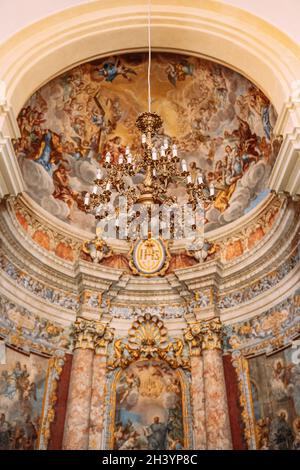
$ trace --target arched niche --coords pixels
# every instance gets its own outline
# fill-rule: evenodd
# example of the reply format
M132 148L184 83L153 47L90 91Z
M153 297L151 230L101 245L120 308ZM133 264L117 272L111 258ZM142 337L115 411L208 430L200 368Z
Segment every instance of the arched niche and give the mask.
M135 361L125 368L120 368L111 374L108 380L107 389L108 394L106 403L107 411L104 439L104 448L118 450L176 450L192 448L192 430L188 376L181 368L173 369L163 360L148 358Z
M147 47L147 36L146 32L148 9L147 2L127 0L122 1L122 7L119 0L95 2L68 9L43 19L20 31L3 44L0 51L1 55L0 79L4 84L1 94L5 94L16 115L31 94L50 79L62 72L86 60L115 53L143 50ZM183 52L211 58L238 71L255 83L266 93L279 111L291 90L291 83L300 76L299 46L283 33L261 19L243 10L218 2L207 0L196 5L193 0L185 0L178 3L173 0L153 1L152 10L152 44L154 49L159 50Z

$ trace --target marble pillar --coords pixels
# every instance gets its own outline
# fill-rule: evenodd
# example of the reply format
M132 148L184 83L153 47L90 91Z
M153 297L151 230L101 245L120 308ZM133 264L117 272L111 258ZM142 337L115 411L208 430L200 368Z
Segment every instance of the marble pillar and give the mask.
M204 382L205 406L207 449L211 449L221 450L232 449L232 442L226 391L222 353L222 343L221 339L222 329L222 325L219 319L214 319L208 322L204 322L201 329L202 335L203 378Z
M66 419L65 423L63 443L63 449L74 450L83 450L88 448L89 432L89 423L92 383L92 376L94 351L91 349L83 349L79 348L74 351L69 388Z
M88 448L91 450L98 450L103 448L102 444L104 420L105 398L106 369L106 353L102 351L94 355L93 368L92 393L91 400L90 417L89 440Z
M193 411L193 424L194 446L195 450L202 450L206 449L206 443L205 402L204 392L203 371L203 360L201 356L200 348L192 348L191 355L191 374L192 378L191 387L192 407Z
M67 406L67 411L64 430L63 449L85 450L89 448L91 417L95 429L95 421L99 415L94 411L97 405L101 410L103 402L102 397L97 388L100 382L104 384L105 376L105 367L102 355L95 354L95 349L102 348L106 343L112 339L112 332L104 325L101 322L78 317L73 326L72 335L74 339L74 350L71 373ZM100 371L97 370L100 364Z
M190 324L184 333L185 340L187 341L190 346L191 370L191 396L193 419L193 436L194 444L193 449L200 450L206 449L206 427L205 404L203 373L203 359L201 355L202 340L201 331L201 322L196 321L195 323Z

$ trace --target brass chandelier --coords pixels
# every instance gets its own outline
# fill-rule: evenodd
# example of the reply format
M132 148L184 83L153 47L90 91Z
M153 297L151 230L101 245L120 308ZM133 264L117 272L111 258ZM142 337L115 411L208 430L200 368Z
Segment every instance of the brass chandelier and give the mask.
M104 162L97 172L91 193L83 193L85 211L93 215L100 221L112 217L112 211L114 195L125 197L128 212L136 204L142 204L151 219L152 208L158 204L171 207L178 206L177 198L168 191L171 183L176 179L185 187L187 195L187 202L194 212L200 206L206 209L211 205L215 197L215 188L213 183L208 182L204 173L200 172L195 179L188 170L187 161L179 158L176 143L172 144L166 137L158 139L158 133L164 123L158 114L151 112L151 83L150 79L151 63L151 49L150 22L151 14L149 1L148 30L148 47L149 51L148 74L148 111L139 115L136 121L136 126L141 133L141 147L138 154L132 156L131 149L127 146L125 152L119 154L117 163L113 162L110 152L106 153ZM127 179L136 175L143 175L143 180L140 185L130 186ZM119 224L118 212L115 208L115 218L116 228ZM133 220L129 218L129 223Z

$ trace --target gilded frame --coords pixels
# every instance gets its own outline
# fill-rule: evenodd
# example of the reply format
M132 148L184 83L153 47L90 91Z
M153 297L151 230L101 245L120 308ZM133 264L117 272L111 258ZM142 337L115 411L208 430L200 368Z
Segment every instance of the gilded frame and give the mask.
M111 373L111 377L112 381L109 387L106 383L106 391L111 390L106 397L105 403L106 407L106 418L103 448L107 450L113 450L114 442L114 434L116 410L116 387L121 374L125 370L119 367L117 370ZM187 373L180 368L174 369L174 370L178 376L180 382L182 395L182 413L183 423L184 445L184 449L192 449L193 441L193 433L191 419L190 420L191 414L190 410L191 406L190 388ZM151 361L164 362L162 363L167 364L165 361L151 358ZM147 360L144 358L132 363L133 364Z
M283 335L273 339L272 350L267 352L266 349L266 343L262 342L259 346L257 345L252 348L248 348L244 350L235 350L232 354L232 362L237 374L239 391L239 399L242 410L242 419L244 426L244 436L249 450L258 450L258 435L255 423L254 410L249 367L249 359L263 355L270 356L279 352L292 346L293 341L299 337L300 329L300 323L296 328L294 327Z
M171 258L170 252L169 251L168 242L164 240L160 237L153 240L159 241L163 249L164 253L164 261L161 267L158 271L151 273L147 273L139 270L134 261L134 252L138 244L143 242L147 242L147 239L140 239L132 243L129 253L129 266L134 275L137 275L149 278L153 277L162 276L166 273L167 269L168 269ZM152 240L151 236L148 240Z

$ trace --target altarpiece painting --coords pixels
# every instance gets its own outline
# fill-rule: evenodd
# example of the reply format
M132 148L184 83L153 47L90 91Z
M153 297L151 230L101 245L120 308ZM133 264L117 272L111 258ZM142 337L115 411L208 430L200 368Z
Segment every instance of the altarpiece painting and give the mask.
M176 450L185 448L185 425L186 419L184 394L180 372L173 369L163 361L151 360L143 360L132 363L128 368L117 372L116 383L116 392L113 441L113 448L120 450L137 450L141 449L154 450L161 450L165 449Z
M249 359L249 369L253 411L255 423L257 447L262 450L270 449L275 450L300 449L300 364L292 359L294 351L291 347L269 356L262 355Z
M47 369L48 359L32 354L28 356L6 347L6 361L0 365L0 449L13 450L32 450L38 448L38 439L41 421L44 394Z

